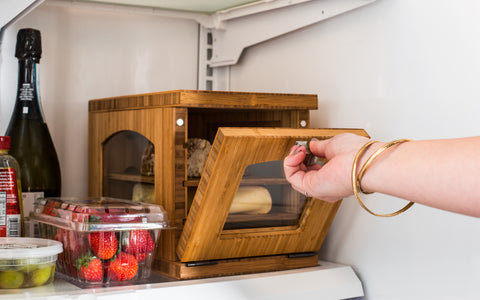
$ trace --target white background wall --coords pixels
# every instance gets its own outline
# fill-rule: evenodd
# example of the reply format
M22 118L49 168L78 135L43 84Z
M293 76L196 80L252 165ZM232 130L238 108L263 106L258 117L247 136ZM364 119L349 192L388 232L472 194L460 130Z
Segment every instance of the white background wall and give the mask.
M363 127L373 138L387 141L397 138L426 139L478 135L480 131L480 43L480 3L473 0L379 0L371 5L247 49L243 54L239 64L231 68L231 89L241 91L304 93L319 94L319 110L311 113L312 127ZM46 117L60 156L63 171L64 195L83 196L87 194L87 103L89 99L117 95L196 87L197 25L189 21L114 12L110 13L47 5L42 6L7 30L1 49L0 92L0 131L6 128L15 96L17 62L13 57L16 30L21 27L32 26L42 30L45 54L41 63L42 99ZM346 198L343 203L319 255L323 259L352 265L363 283L367 299L476 299L480 293L478 285L480 277L480 222L476 219L415 205L405 214L387 219L371 216L361 209L354 198ZM405 204L402 200L379 195L366 197L367 204L377 211L390 212Z

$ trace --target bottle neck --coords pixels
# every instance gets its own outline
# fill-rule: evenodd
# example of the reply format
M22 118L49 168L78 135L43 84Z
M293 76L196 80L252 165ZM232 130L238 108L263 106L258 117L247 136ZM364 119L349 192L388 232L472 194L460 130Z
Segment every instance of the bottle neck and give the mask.
M14 114L23 118L32 119L39 119L43 120L43 116L39 100L37 85L37 63L31 57L26 59L19 59L19 71L17 96L14 110Z
M19 76L18 83L27 84L32 84L36 83L36 63L31 59L19 59Z

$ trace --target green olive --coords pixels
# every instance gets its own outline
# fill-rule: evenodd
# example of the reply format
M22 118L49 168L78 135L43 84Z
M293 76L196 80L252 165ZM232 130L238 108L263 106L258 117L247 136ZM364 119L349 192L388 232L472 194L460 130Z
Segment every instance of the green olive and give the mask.
M53 269L52 265L48 265L46 266L42 266L40 267L32 273L31 277L31 281L33 286L39 286L44 284L49 280L52 273Z
M24 274L20 272L16 271L3 271L1 272L0 273L0 287L4 289L14 289L18 288L23 284L24 280Z

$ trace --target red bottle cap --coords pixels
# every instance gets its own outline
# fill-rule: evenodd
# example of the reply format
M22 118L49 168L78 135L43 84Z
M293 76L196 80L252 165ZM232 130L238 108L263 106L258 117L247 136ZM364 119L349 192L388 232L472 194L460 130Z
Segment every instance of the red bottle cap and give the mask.
M10 149L11 144L11 140L9 136L0 136L0 150L6 150Z

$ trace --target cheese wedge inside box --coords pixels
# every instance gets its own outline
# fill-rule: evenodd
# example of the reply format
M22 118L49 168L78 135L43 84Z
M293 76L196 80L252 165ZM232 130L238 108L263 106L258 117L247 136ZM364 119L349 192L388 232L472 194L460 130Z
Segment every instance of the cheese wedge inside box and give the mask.
M272 198L267 188L260 186L247 186L245 187L239 187L236 193L231 206L228 212L232 214L238 213L253 214L266 214L271 211L272 205Z

